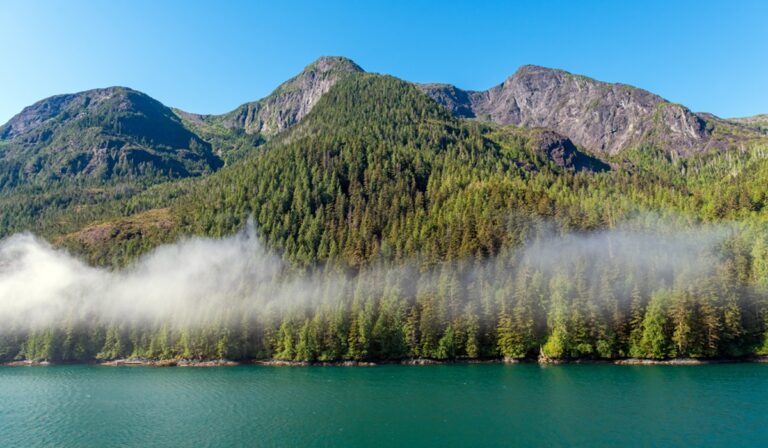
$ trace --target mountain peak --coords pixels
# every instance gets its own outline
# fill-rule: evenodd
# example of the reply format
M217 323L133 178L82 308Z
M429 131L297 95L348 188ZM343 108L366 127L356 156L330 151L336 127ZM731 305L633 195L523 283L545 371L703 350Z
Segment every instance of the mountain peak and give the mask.
M348 58L337 56L322 56L304 68L302 72L282 84L268 96L258 101L247 103L222 117L224 125L230 128L239 128L250 134L262 134L268 136L274 135L294 125L309 112L321 96L325 93L337 82L344 77L354 74L364 72L362 68Z
M360 72L365 72L360 66L350 59L342 56L321 56L316 60L305 68L303 72L316 71L323 73L332 72L347 72L351 73Z
M502 83L486 91L471 92L434 85L421 85L420 89L458 116L479 119L505 125L548 128L568 137L575 143L597 154L614 155L626 149L648 143L686 155L723 145L711 138L711 130L706 119L682 106L672 103L648 91L624 84L604 82L562 70L533 65L524 65Z
M76 93L55 95L41 100L25 108L6 123L0 127L0 139L11 139L32 132L44 123L63 114L65 120L70 118L67 112L71 110L92 109L105 102L114 100L118 98L126 98L130 96L148 98L145 94L127 87L119 86L92 89Z
M52 96L27 107L0 128L0 136L5 150L0 168L0 184L13 185L28 182L46 183L50 181L77 178L90 183L114 179L124 179L145 175L149 178L193 176L213 171L223 163L212 152L211 146L185 127L171 109L143 93L126 87L106 87L70 94Z
M546 67L538 65L532 64L526 64L519 67L516 71L511 77L518 75L533 74L539 73L540 74L571 74L565 70L554 68Z

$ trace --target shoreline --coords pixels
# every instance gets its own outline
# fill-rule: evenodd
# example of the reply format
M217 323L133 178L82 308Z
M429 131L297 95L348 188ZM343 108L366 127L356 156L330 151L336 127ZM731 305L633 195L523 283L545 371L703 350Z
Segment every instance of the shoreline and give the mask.
M208 360L175 359L169 360L159 360L135 358L88 362L58 362L23 360L0 363L3 367L41 367L57 365L93 365L111 367L186 367L200 368L252 365L275 367L371 367L387 365L421 366L436 365L477 364L538 364L542 366L573 364L600 364L630 366L652 366L656 365L679 366L694 366L718 364L753 363L768 363L768 356L754 356L742 358L719 358L713 359L681 358L657 360L636 358L611 359L557 359L541 358L537 359L499 358L487 358L444 360L424 358L410 358L398 360L374 361L297 361L269 359L230 360L226 359Z

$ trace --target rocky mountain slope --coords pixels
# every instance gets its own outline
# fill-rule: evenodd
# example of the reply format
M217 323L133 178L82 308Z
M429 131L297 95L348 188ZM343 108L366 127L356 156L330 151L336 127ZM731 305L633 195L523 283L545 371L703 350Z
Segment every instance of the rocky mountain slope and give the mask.
M325 56L308 65L302 72L282 84L270 95L260 100L244 104L233 111L222 115L206 115L184 114L184 118L193 122L219 125L227 129L242 130L249 134L260 134L270 137L298 123L312 108L321 96L325 93L337 82L348 74L364 72L361 68L348 58Z
M479 93L443 86L428 89L447 109L409 83L389 76L326 68L345 60L325 58L251 108L251 130L235 113L214 117L176 112L137 92L116 88L52 98L31 107L0 129L0 168L34 182L27 188L0 189L0 265L9 266L11 303L39 296L39 288L26 289L24 279L50 277L50 265L84 279L51 283L51 301L7 319L0 333L0 362L19 360L65 362L127 359L278 359L290 362L432 359L446 360L539 358L545 361L748 357L768 355L768 306L763 299L768 283L768 138L743 125L688 111L635 88L601 83L556 71L527 67L497 89ZM118 319L116 314L93 314L115 295L120 302L167 303L161 319ZM91 264L126 271L89 270L28 235L3 239L27 230ZM201 307L205 320L190 319L182 295ZM185 241L144 258L140 256L181 238ZM582 151L591 136L600 147L592 154ZM739 150L706 151L736 142ZM252 221L256 228L229 239ZM168 170L177 162L187 172Z
M145 94L125 87L112 87L47 98L26 108L0 128L0 186L13 186L24 182L41 183L69 178L96 182L139 176L156 176L169 178L193 176L216 170L223 164L213 153L209 144L185 127L173 111Z
M224 165L224 160L235 160L272 136L298 123L311 109L318 99L340 79L351 73L362 72L361 68L349 59L338 57L321 57L296 76L285 82L266 98L245 104L229 113L221 115L199 115L171 109L141 92L122 87L113 87L51 97L29 106L0 128L0 187L11 187L22 184L39 183L75 178L88 182L100 182L118 178L145 177L172 178L194 176L213 171Z
M263 99L247 103L226 114L218 115L200 115L169 108L142 93L123 87L100 89L48 98L28 107L0 128L0 188L31 183L43 184L64 179L98 182L136 177L164 179L194 176L215 171L225 163L234 163L274 136L298 124L337 82L364 71L351 60L341 57L321 57ZM524 128L549 130L539 134L543 139L542 151L562 166L601 170L603 166L590 159L582 149L604 159L628 150L652 147L684 157L730 147L737 143L763 136L759 118L726 121L709 114L698 114L644 90L621 84L609 84L563 71L534 66L524 66L500 85L482 92L466 91L446 84L426 84L416 86L456 116Z
M746 117L742 117L729 119L729 121L758 130L758 131L768 135L768 114L760 114L754 116Z
M578 171L601 172L611 170L610 165L582 151L567 137L545 128L527 128L508 126L493 135L495 139L502 142L514 140L526 147L530 153L535 155L542 160L548 161L558 167Z
M611 84L572 74L565 71L529 65L522 67L501 84L485 91L464 91L453 86L442 84L422 84L419 88L460 117L475 118L504 125L511 124L519 126L548 128L568 137L576 143L599 155L610 156L629 148L650 144L670 150L684 156L727 146L728 142L714 136L714 129L723 122L711 116L693 113L682 105L675 104L647 91L623 84Z

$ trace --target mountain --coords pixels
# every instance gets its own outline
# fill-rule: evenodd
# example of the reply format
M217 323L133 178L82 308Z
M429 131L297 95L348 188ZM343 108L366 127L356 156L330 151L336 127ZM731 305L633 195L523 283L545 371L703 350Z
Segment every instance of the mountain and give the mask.
M223 165L223 160L234 160L262 143L269 137L296 124L331 86L348 74L362 72L361 68L349 59L338 57L321 57L296 76L285 82L266 98L246 104L225 115L199 115L171 109L141 92L122 87L113 87L51 97L29 106L0 128L0 188L70 179L88 182L99 182L128 178L154 178L163 179L195 176L215 171Z
M742 117L729 119L729 121L745 126L755 129L764 134L768 134L768 114L760 114L755 116L747 117Z
M168 108L145 94L126 88L116 87L48 98L28 107L0 128L0 189L23 185L40 185L70 179L91 183L128 179L160 181L175 178L192 177L215 171L225 163L234 163L268 140L300 123L324 94L342 79L365 71L347 58L326 56L318 59L263 99L247 103L224 115L201 115ZM653 147L685 157L731 146L761 136L761 118L724 120L708 114L695 114L644 90L621 84L604 83L563 71L534 66L523 66L502 84L482 92L465 91L446 84L425 84L416 86L459 118L473 118L506 126L547 129L558 136L560 153L587 156L583 149L602 158L611 157L630 149ZM562 166L597 169L591 160L560 155Z
M622 162L609 166L583 152L567 137L549 129L508 126L458 118L411 84L383 74L352 73L334 84L303 119L238 160L208 175L156 184L129 197L45 207L31 229L93 264L117 268L135 262L123 275L104 274L107 287L94 290L93 303L102 303L115 290L133 302L132 294L149 294L144 303L168 303L168 315L138 320L96 315L79 298L45 323L28 328L31 312L7 322L0 337L0 362L25 359L66 362L123 359L274 359L310 362L493 358L550 360L648 358L740 358L768 353L767 305L761 297L768 282L768 161L765 142L745 142L743 150L695 154L678 159L655 147L623 151ZM231 250L248 244L248 237L190 241L189 236L224 237L241 231L251 218L271 256L262 259L261 251ZM30 202L26 195L8 201L0 195L0 224ZM0 256L6 264L21 258L32 238L23 235ZM183 237L186 242L159 251L165 261L137 256ZM187 310L203 311L202 322L188 317ZM20 272L38 272L34 262ZM190 256L183 247L197 247Z
M77 179L92 183L139 176L169 178L195 176L214 171L223 164L213 153L210 145L185 127L173 111L145 94L125 87L112 87L73 94L50 97L26 108L0 128L0 187L11 187L25 183L40 184L67 179Z
M613 156L627 149L647 145L661 147L684 156L725 148L730 141L714 137L714 127L723 125L722 120L693 113L682 105L675 104L647 91L623 84L606 83L559 70L530 65L525 65L501 84L485 91L464 91L453 86L442 84L423 84L418 87L459 117L474 118L504 125L513 124L518 126L548 128L568 137L576 144L602 156Z
M134 91L93 93L41 103L3 127L3 150L24 156L58 155L52 142L66 141L65 154L89 149L95 139L108 137L174 156L188 137L227 165L182 178L139 172L126 177L92 178L91 185L62 181L0 192L0 236L27 229L95 266L117 269L89 270L25 234L0 243L0 270L9 294L56 306L35 308L6 317L0 335L0 360L93 361L129 358L151 360L278 359L291 362L388 361L407 359L599 359L740 358L768 354L768 306L762 298L768 287L768 139L745 125L691 112L636 89L620 100L623 87L611 86L602 94L592 81L555 72L567 88L525 73L491 93L470 93L442 85L429 96L413 84L386 75L328 69L319 63L252 107L253 117L286 117L277 133L262 126L270 120L227 121L232 115L197 117L167 108ZM607 147L589 152L584 140L597 124L578 120L581 104L595 98L600 127L624 120L641 130L617 132L616 158ZM116 299L125 304L173 301L168 314L139 319L94 312ZM48 278L62 262L66 273L85 273L83 282L51 277L52 290L28 286L28 278ZM245 236L218 240L241 231L251 219L268 257ZM703 133L680 131L687 120L706 122ZM727 147L739 137L737 150L710 151L706 148ZM144 259L141 254L183 240ZM80 168L71 179L78 180L92 172ZM620 111L599 104L619 100ZM564 122L548 121L547 107ZM507 112L521 123L501 120ZM649 124L646 111L657 110Z
M500 141L505 140L509 137L516 137L530 152L543 160L551 162L557 167L579 171L600 172L610 170L610 166L599 159L583 152L568 138L548 129L542 128L526 128L507 126L495 138Z
M357 64L343 57L321 57L268 96L221 115L200 115L169 108L143 94L126 88L108 88L49 98L25 109L0 129L0 236L29 228L63 242L87 227L153 210L167 210L135 218L129 232L96 232L92 235L128 235L125 241L157 234L148 223L172 236L179 232L226 234L242 223L243 216L282 196L283 203L271 215L261 211L256 217L260 224L291 212L310 197L343 193L348 202L356 179L372 188L364 197L384 202L397 202L394 196L377 196L383 186L415 179L418 189L407 191L412 200L435 193L424 188L432 181L434 188L478 182L485 188L502 181L514 183L526 198L515 206L548 217L557 202L544 188L575 188L570 182L608 192L598 200L611 204L628 191L626 181L637 191L643 182L670 189L666 193L682 204L688 195L698 194L699 206L713 197L699 189L706 185L732 201L731 205L712 204L706 209L707 219L720 218L739 206L761 211L764 197L745 182L763 177L762 146L766 139L752 127L706 114L696 114L645 91L624 85L603 83L558 70L525 65L501 85L484 92L471 92L447 85L419 85L365 73ZM579 228L599 227L601 222L615 220L564 203L556 216ZM253 178L232 178L237 171L261 173L258 205L232 194L257 182ZM126 260L156 244L152 241L120 249L117 258L94 257L100 264ZM298 227L280 232L279 247L290 246L286 256L296 256ZM173 210L189 202L204 206L195 225ZM330 163L341 163L334 181L320 190L325 178L306 183L315 172L330 175ZM196 196L199 187L218 192L225 204ZM338 159L339 151L354 151L359 160ZM430 200L436 205L457 192L442 192ZM302 215L276 227L308 222L312 219ZM294 166L286 172L265 174L268 167ZM226 179L218 188L208 187L208 179ZM649 209L658 206L659 197L645 198ZM461 175L450 181L443 178L446 169ZM638 200L635 193L623 206L628 211ZM317 254L316 241L302 251ZM80 239L107 245L112 243L89 237ZM147 226L146 232L133 232L136 226ZM468 167L456 167L456 160L467 162ZM300 198L295 197L293 187L302 189ZM739 151L713 151L737 146ZM388 172L386 179L370 180ZM368 235L370 242L383 235ZM306 165L302 175L295 170Z
M150 240L166 241L156 230L169 221L176 224L164 230L170 238L178 234L228 234L240 228L251 214L257 220L260 231L272 246L285 251L285 256L300 265L310 265L318 259L339 258L358 266L378 258L383 238L401 256L413 254L413 248L399 247L395 237L401 232L430 234L445 231L447 223L430 221L444 213L459 214L464 200L479 201L475 195L491 194L488 204L495 205L492 222L502 224L512 202L523 206L523 199L503 196L498 183L508 178L523 181L535 177L581 175L610 170L609 165L580 151L568 138L548 130L490 126L456 118L409 83L388 76L359 73L344 78L323 95L309 114L297 125L268 142L252 155L195 183L187 193L166 202L155 202L156 214L128 216L117 221L89 226L65 236L62 242L77 252L90 254L92 263L109 262L131 252L126 246L137 243L124 235L138 235L148 249ZM423 219L432 224L419 232L401 226L426 225ZM473 232L474 224L466 223L455 232ZM498 249L494 243L482 249L489 253ZM438 255L450 249L436 246ZM137 233L135 223L141 223L143 230ZM502 225L493 231L502 235ZM151 195L154 201L159 196L155 190ZM435 238L434 244L448 244Z
M220 125L229 129L242 130L249 134L260 134L270 137L298 123L312 108L319 98L341 79L350 74L364 72L359 66L347 58L324 56L307 66L301 73L285 82L268 96L260 100L244 104L231 112L219 116L187 114L183 117L194 122Z

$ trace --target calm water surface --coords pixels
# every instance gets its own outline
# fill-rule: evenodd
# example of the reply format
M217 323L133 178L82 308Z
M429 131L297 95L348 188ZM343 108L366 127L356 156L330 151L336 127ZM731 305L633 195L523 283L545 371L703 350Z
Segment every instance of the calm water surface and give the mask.
M768 446L768 365L748 364L700 366L650 366L572 365L542 367L525 365L484 365L279 368L251 366L209 369L78 366L26 367L0 367L0 446L80 446L517 446Z

